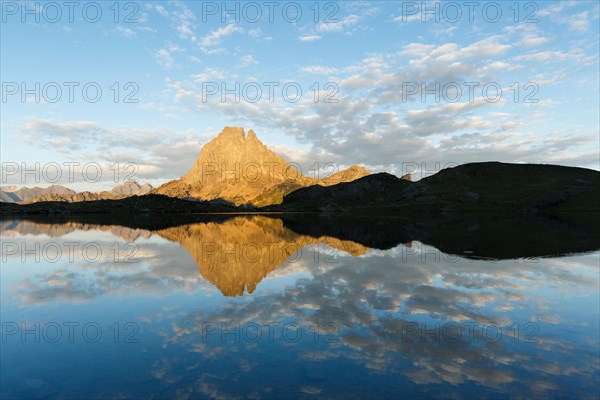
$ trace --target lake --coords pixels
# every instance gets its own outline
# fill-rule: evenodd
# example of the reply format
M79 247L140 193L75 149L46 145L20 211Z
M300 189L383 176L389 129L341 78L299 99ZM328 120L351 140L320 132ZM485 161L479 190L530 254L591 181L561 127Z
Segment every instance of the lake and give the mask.
M62 219L2 220L1 310L2 330L1 352L2 398L291 398L585 398L597 398L599 392L600 246L595 224L587 218L564 219L515 216L507 219L480 217L362 218L295 215L200 215L190 223L144 217L115 223L110 216Z

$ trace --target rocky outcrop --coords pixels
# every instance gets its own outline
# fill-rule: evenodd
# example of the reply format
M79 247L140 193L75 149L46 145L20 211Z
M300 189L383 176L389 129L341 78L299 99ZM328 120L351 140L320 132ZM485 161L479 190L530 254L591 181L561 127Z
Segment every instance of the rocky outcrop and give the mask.
M92 192L86 191L73 194L47 194L38 196L26 203L33 203L54 201L59 202L66 202L70 203L77 202L90 201L108 199L113 199L114 197L108 191L98 192Z
M128 180L121 184L116 186L110 190L110 194L116 197L120 196L143 195L149 193L153 188L153 186L147 183L141 185L135 180Z

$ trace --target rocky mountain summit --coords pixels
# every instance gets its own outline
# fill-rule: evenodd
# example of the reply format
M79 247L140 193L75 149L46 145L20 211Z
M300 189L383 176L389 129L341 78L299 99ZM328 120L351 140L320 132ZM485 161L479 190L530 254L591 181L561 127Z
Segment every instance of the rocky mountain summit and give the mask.
M110 194L116 197L120 196L143 195L149 193L154 187L148 183L140 185L136 180L130 179L121 184L114 187L110 190Z
M151 192L179 198L194 198L204 200L221 199L236 205L250 204L257 207L280 203L284 196L300 188L314 185L327 186L355 180L370 174L363 168L356 165L322 179L305 176L286 161L262 143L252 129L246 133L242 127L225 127L219 135L203 146L197 159L190 171L179 179L168 182Z

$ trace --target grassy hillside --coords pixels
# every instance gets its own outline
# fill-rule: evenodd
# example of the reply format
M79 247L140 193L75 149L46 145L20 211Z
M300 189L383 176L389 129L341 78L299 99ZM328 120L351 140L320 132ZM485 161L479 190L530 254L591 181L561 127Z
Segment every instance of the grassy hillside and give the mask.
M27 204L0 203L0 215L40 215L71 214L75 215L84 214L106 214L123 216L145 214L153 215L222 212L245 211L223 200L203 201L189 201L162 195L149 194L140 196L135 196L114 200L99 200L69 203L60 201L43 202Z
M486 209L495 208L547 210L558 207L564 210L583 211L600 210L599 192L600 186L600 172L589 169L541 164L513 164L493 162L473 163L446 169L421 181L426 188L427 194L434 197L431 201L447 202L462 208L481 208Z
M354 181L325 187L317 185L299 189L285 196L281 205L265 207L264 210L283 211L341 211L354 208L368 208L386 206L401 200L403 192L411 183L388 173L380 173L363 177Z
M418 182L409 182L385 173L370 175L349 183L343 183L329 187L313 186L290 193L279 206L267 207L264 210L295 211L349 211L370 213L414 211L539 211L556 212L579 211L600 211L600 175L598 171L580 168L538 164L511 164L495 162L467 164L443 170Z

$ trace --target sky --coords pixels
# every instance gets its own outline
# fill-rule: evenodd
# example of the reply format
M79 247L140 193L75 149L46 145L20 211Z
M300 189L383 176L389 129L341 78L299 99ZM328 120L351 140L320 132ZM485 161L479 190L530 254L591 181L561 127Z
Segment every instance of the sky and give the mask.
M128 177L158 185L187 173L203 145L228 125L253 129L265 144L291 162L297 163L305 175L322 176L357 163L373 172L386 171L400 175L411 171L418 179L445 167L480 161L547 163L600 169L599 92L600 7L598 1L484 2L278 2L143 1L139 2L1 2L1 136L2 185L42 186L59 183L77 190L105 190Z

